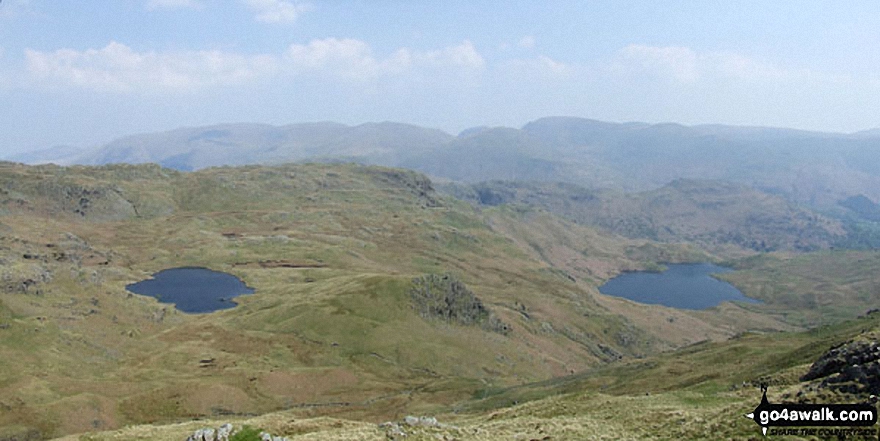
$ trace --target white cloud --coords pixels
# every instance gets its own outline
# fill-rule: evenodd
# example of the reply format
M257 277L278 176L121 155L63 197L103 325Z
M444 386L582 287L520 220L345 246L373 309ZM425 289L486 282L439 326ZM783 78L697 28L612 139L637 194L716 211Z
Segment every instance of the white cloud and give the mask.
M521 38L518 44L519 47L525 49L532 49L534 48L536 44L535 37L530 35Z
M286 54L289 65L295 72L312 71L318 71L326 73L333 73L339 76L357 78L364 78L373 77L379 74L381 62L375 59L369 46L363 41L352 39L342 39L328 38L320 40L314 40L305 45L295 44L291 45Z
M302 3L289 0L242 0L255 14L255 20L266 23L293 23L305 12L309 11L312 7L310 3Z
M416 70L432 69L466 71L483 69L487 63L468 40L462 44L431 51L421 52L403 48L384 58L374 56L369 45L360 40L327 38L322 40L314 40L305 45L292 44L286 54L291 68L296 72L316 72L354 79L365 80L383 76L399 74Z
M224 86L240 84L271 74L276 68L276 60L270 56L249 56L213 51L194 51L169 53L137 52L125 45L112 41L104 48L81 51L62 49L51 52L43 52L29 49L25 51L27 68L35 82L41 86L56 87L73 86L102 91L123 92L165 90L193 90L214 86Z
M185 8L194 9L199 9L203 7L202 3L197 0L148 0L146 7L149 10L176 9L181 9Z

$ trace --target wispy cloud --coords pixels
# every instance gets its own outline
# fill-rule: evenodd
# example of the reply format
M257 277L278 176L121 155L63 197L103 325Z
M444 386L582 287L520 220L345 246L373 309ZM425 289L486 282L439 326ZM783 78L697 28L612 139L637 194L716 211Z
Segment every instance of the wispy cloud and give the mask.
M535 47L536 43L535 37L530 35L528 35L523 37L519 40L518 45L520 48L527 49L532 49Z
M182 9L200 9L204 6L200 1L196 0L148 0L146 6L146 10L159 10Z
M5 50L3 46L0 46L0 92L8 87L8 82L5 65L4 60Z
M696 53L687 47L677 47L673 46L663 47L657 47L641 45L631 45L626 47L619 52L618 67L630 71L640 71L670 77L681 82L691 82L697 80L701 74L699 61Z
M375 56L368 44L360 40L327 38L329 39L315 40L305 45L292 44L285 55L292 69L298 72L309 71L355 79L365 80L383 76L401 74L415 70L427 69L458 70L482 70L486 63L484 59L469 41L465 41L458 45L430 51L415 51L405 48L399 49L385 58Z
M809 72L786 69L738 53L718 51L697 52L687 47L671 46L659 47L643 45L630 45L620 50L613 64L614 68L624 72L649 74L685 83L690 83L715 78L731 78L757 80L778 80L798 76L809 75Z
M288 0L243 0L246 5L255 13L255 20L266 23L293 23L304 13L312 9L312 4Z
M15 17L23 14L32 13L31 0L3 0L0 4L0 18L11 17Z
M51 52L43 52L29 49L25 51L27 68L33 78L42 84L57 87L74 86L101 91L122 92L166 90L190 90L208 87L241 84L270 74L276 70L276 60L269 56L249 56L213 51L195 51L166 53L150 52L137 52L123 44L112 42L103 48L81 51L62 49Z
M544 55L539 55L533 58L515 59L510 60L505 63L505 69L513 72L522 78L550 80L558 80L571 79L576 73L576 67L553 59Z
M220 51L139 52L119 42L112 42L103 48L86 50L62 49L51 51L25 50L26 67L32 87L57 89L71 87L118 93L148 93L166 91L190 91L219 86L236 86L266 79L310 74L323 79L370 81L384 77L414 74L447 75L479 71L485 68L486 62L471 42L465 41L458 45L427 51L417 51L401 48L386 56L375 56L370 46L361 40L329 38L314 40L306 44L293 44L282 54L247 55Z

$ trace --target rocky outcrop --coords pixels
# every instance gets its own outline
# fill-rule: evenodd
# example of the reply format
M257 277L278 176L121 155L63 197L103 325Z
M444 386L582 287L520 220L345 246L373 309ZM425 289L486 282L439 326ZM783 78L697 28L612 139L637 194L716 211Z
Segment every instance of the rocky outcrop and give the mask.
M385 181L393 185L405 188L422 202L423 207L429 207L431 208L443 206L430 180L424 175L414 172L406 170L383 170L378 175Z
M275 436L265 432L261 432L260 437L261 441L289 441L289 439L285 437Z
M419 417L408 415L402 421L396 422L390 421L379 424L379 429L384 430L386 434L386 438L390 440L402 440L411 435L425 431L420 429L436 429L458 431L457 427L439 423L437 419L433 417L423 416ZM438 436L434 436L439 439L446 439Z
M482 301L458 279L449 273L441 275L429 274L413 279L413 283L410 289L410 294L415 308L423 318L432 319L439 319L452 323L464 325L479 325L488 330L505 334L510 331L510 327L502 321L483 305Z
M18 213L40 213L51 216L68 215L78 219L101 222L126 220L137 216L137 210L131 201L126 198L124 189L118 185L100 181L87 176L78 169L61 169L47 166L17 169L5 169L0 176L0 215Z
M42 285L51 281L53 277L52 272L44 266L40 264L34 264L30 265L25 265L18 268L4 268L0 273L0 292L24 294L42 295Z
M30 428L12 428L11 431L0 433L0 441L42 441L44 438L40 431Z
M275 436L266 432L261 432L248 426L237 429L231 424L227 423L217 428L205 428L197 430L187 438L187 441L235 441L238 439L245 441L249 441L258 439L261 441L289 441L287 437Z
M863 396L880 394L880 344L877 339L878 335L874 333L857 340L852 340L839 346L830 349L815 362L801 379L803 381L820 381L820 387L844 393Z

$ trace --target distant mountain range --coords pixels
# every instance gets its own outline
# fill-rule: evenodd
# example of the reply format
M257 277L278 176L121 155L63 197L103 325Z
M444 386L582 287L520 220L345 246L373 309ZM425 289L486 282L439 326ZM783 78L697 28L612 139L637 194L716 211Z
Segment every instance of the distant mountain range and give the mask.
M491 180L566 182L592 187L637 190L656 189L676 179L712 179L741 183L822 209L840 209L837 202L860 194L876 202L880 197L880 132L872 130L850 134L838 134L771 128L712 125L686 126L675 124L613 123L570 117L547 117L529 123L520 129L476 127L454 136L438 130L405 124L385 122L351 126L328 122L276 126L256 124L227 124L129 136L92 150L80 151L67 147L16 156L8 159L26 163L54 162L59 164L156 163L174 169L190 171L214 166L318 161L323 162L353 162L410 168L440 179L474 183Z

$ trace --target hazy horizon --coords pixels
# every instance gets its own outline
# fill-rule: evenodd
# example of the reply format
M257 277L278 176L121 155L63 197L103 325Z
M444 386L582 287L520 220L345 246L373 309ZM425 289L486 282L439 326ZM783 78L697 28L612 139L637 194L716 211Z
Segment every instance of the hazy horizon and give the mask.
M0 160L9 159L22 154L33 153L67 148L78 151L85 151L102 147L114 141L128 137L170 132L181 130L230 125L266 125L274 127L303 124L343 124L350 127L355 127L363 125L388 123L410 125L430 129L439 130L452 136L457 136L465 130L484 127L491 129L502 128L508 128L521 129L525 124L545 118L580 118L615 124L679 125L685 127L718 126L747 129L773 129L797 131L846 136L874 130L878 128L870 128L851 132L811 130L788 127L710 123L692 124L685 124L673 121L658 121L654 122L642 121L616 121L600 120L570 115L549 115L515 126L473 124L456 131L451 131L438 127L422 126L414 123L403 121L366 121L354 123L343 123L331 120L311 121L293 121L285 123L273 123L246 121L225 121L200 125L185 125L148 131L125 133L89 144L78 144L66 143L35 147L27 149L7 151L0 151Z
M438 4L272 0L127 0L123 2L68 4L43 0L7 0L0 3L0 97L6 106L0 129L0 157L62 145L94 147L121 136L222 123L250 122L277 125L313 121L332 121L352 125L373 121L393 121L440 129L450 134L478 125L516 127L545 116L562 115L606 121L775 127L849 134L880 127L880 82L875 71L880 62L880 6L870 3L794 2L715 4L637 2L633 3L556 1L538 5L521 2L446 2Z

